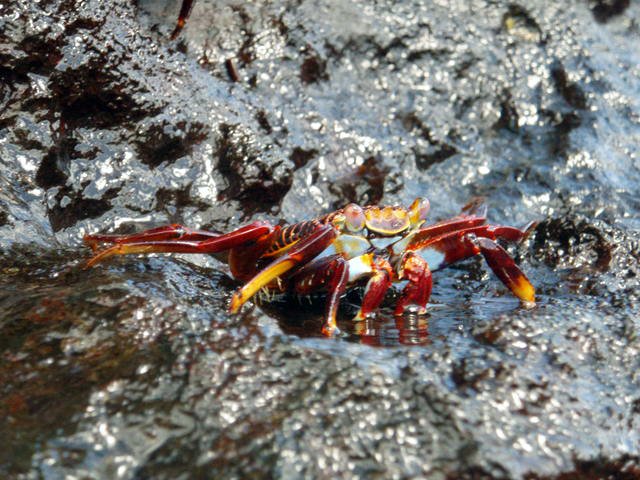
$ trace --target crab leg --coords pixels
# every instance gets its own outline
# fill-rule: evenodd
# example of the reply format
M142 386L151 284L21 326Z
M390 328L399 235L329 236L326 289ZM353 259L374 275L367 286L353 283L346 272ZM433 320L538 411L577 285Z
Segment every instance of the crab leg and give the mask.
M485 238L478 238L470 240L477 246L487 262L489 266L498 277L517 297L523 301L531 304L535 303L535 289L526 276L516 265L514 261L502 247L492 240Z
M413 252L408 252L402 260L400 271L398 275L399 279L406 279L409 281L403 290L399 300L397 301L394 315L402 315L409 305L415 305L419 308L418 313L422 314L426 313L426 306L431 295L432 287L432 274L426 261L419 255Z
M235 292L231 300L229 311L232 313L236 313L244 303L262 288L291 270L293 268L307 263L320 253L333 242L337 235L337 232L332 225L320 225L306 238L300 241L284 254L273 261L246 283L245 285Z
M175 40L182 30L191 12L193 4L193 0L183 0L181 6L178 19L175 28L171 34L170 39Z
M393 245L392 250L394 254L400 255L405 251L420 248L440 237L471 228L478 227L489 228L489 226L483 226L487 218L481 217L462 215L453 219L440 222L421 228L408 235L403 239Z
M85 264L87 268L92 266L114 255L119 255L147 253L194 253L207 254L220 252L257 240L266 235L270 235L275 229L268 222L255 222L229 233L220 235L199 231L188 231L183 236L179 236L180 231L171 227L162 227L137 234L125 236L97 235L90 235L85 237L85 241L95 250L95 245L101 241L116 244L98 253Z
M392 249L392 253L396 255L400 255L409 250L415 250L418 245L423 245L441 236L474 227L479 227L485 225L486 219L487 207L478 200L467 204L456 217L431 224L418 229L408 235L403 239L393 245Z
M363 270L371 275L366 287L361 306L353 320L358 321L364 320L367 316L376 310L382 302L388 289L390 288L392 281L392 269L388 261L384 258L375 256L372 254L367 254L350 260L350 265L356 262L366 267Z
M529 226L524 230L512 227L488 225L481 225L442 234L433 238L424 239L417 236L413 236L407 247L407 251L417 251L429 263L431 270L438 270L458 261L471 257L480 253L477 247L466 239L476 237L488 238L493 240L500 239L513 242L521 241L529 235L533 226Z
M515 264L513 260L503 248L492 240L503 239L509 241L522 241L530 232L535 224L531 224L524 231L513 227L484 225L484 226L474 227L443 235L439 237L422 243L412 244L410 248L426 260L432 270L437 270L458 261L478 254L482 254L490 267L507 287L522 301L534 303L535 299L535 290L526 276Z
M322 258L310 265L304 267L301 271L296 273L293 278L293 288L295 292L301 295L307 295L325 288L328 292L328 296L326 305L325 320L322 329L322 333L327 336L331 336L339 331L337 327L336 319L340 298L345 292L349 279L349 263L345 258L340 255L334 255Z
M178 224L174 224L147 230L139 233L128 235L96 234L85 235L83 239L86 244L95 251L100 243L137 243L145 241L153 241L179 239L185 241L200 241L221 236L220 234L199 230L193 230Z

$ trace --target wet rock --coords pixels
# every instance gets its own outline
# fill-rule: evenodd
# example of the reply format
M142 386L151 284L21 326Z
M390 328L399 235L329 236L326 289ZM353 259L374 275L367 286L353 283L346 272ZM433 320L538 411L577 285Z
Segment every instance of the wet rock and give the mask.
M293 163L296 169L303 167L318 153L315 149L306 150L299 147L295 147L290 155L290 159Z
M535 42L541 42L543 39L542 31L537 21L533 18L528 10L522 6L517 4L509 4L507 12L503 15L502 22L503 28L511 35L526 41Z
M150 0L14 2L0 8L0 436L0 476L49 477L244 477L637 478L640 461L638 390L640 254L637 146L640 142L638 30L639 7L631 2L475 2L467 3L280 1L256 3L198 0L180 38L170 41L179 3ZM286 299L229 316L226 303L236 286L224 264L206 256L119 258L89 270L81 266L90 253L78 244L86 231L132 232L170 222L225 231L252 220L291 221L309 219L350 202L409 204L416 196L430 197L433 220L455 215L472 197L484 196L491 222L518 225L540 221L529 240L508 249L537 288L537 307L523 309L479 258L434 273L433 304L427 316L394 317L388 308L366 322L351 322L362 292L348 292L339 317L342 338L321 339L322 294L311 307L306 300Z
M400 188L398 174L391 174L391 168L383 163L380 158L369 157L349 175L337 179L330 185L329 190L338 200L332 204L334 209L342 208L347 203L356 203L360 205L373 205L380 204L385 193L392 193Z
M231 125L221 124L221 139L218 145L217 155L218 159L218 171L224 176L228 183L227 187L222 191L219 199L223 201L227 199L240 199L249 211L262 208L267 204L279 204L290 188L292 181L292 170L289 161L274 159L274 154L267 150L259 152L252 147L255 141L248 132L244 131L239 125Z
M569 105L579 110L583 110L588 107L584 93L578 85L568 80L566 72L564 68L561 64L557 63L551 67L551 74L555 87Z
M314 55L309 55L304 59L300 69L300 78L302 82L308 84L318 82L322 80L327 80L328 76L326 72L326 61L320 59Z
M206 139L207 133L206 127L202 124L196 122L187 124L187 122L179 122L175 124L165 121L160 124L156 123L149 124L147 131L141 132L136 140L137 147L141 162L147 165L151 168L155 168L164 162L171 163L180 158L190 154L193 150L194 146Z
M544 251L547 257L545 259L546 263L555 267L564 267L568 266L592 268L604 273L609 269L611 262L614 248L614 244L606 239L605 234L594 225L589 223L585 218L579 219L568 216L546 220L537 226L534 247L538 252L538 256Z
M630 0L599 0L591 2L592 6L592 12L596 20L603 23L607 22L613 17L623 14L630 4Z

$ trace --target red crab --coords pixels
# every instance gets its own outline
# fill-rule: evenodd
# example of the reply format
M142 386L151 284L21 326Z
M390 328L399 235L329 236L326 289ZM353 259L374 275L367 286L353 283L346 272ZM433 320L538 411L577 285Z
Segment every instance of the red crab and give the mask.
M149 253L200 253L205 254L228 253L227 260L233 278L246 283L232 296L229 311L235 314L245 302L262 290L269 294L284 293L307 295L320 291L327 292L326 314L321 333L330 336L336 332L336 315L340 298L350 286L366 283L362 304L354 320L361 320L376 311L393 282L405 283L396 304L395 315L402 315L407 308L424 314L432 289L432 271L481 253L497 277L523 302L532 303L536 300L534 287L508 254L495 240L518 242L527 237L536 223L521 229L506 226L486 224L486 208L478 202L467 205L457 217L424 226L429 208L429 200L417 198L408 209L396 206L360 206L353 204L315 219L284 226L274 226L264 221L257 221L225 234L190 229L179 225L165 226L130 235L85 235L84 240L96 253L86 264L90 267L114 255ZM102 250L97 250L102 243L113 244Z

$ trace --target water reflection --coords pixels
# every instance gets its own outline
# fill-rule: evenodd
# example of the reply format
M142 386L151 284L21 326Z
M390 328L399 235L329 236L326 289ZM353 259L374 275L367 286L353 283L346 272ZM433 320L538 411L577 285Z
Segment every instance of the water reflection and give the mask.
M377 315L359 322L352 322L352 327L346 331L353 334L352 337L364 344L373 346L424 345L431 343L428 328L429 324L428 319L429 315L406 314L402 316L396 316L385 313L378 313Z
M429 315L419 315L412 313L408 313L402 316L395 316L388 310L382 309L373 316L362 321L354 322L352 319L357 310L356 306L347 303L340 311L338 317L338 325L345 339L351 341L373 346L391 347L401 345L426 345L432 342L429 337ZM304 338L315 337L322 337L320 331L323 320L324 310L324 299L318 298L300 302L292 300L261 304L260 309L276 320L284 333Z

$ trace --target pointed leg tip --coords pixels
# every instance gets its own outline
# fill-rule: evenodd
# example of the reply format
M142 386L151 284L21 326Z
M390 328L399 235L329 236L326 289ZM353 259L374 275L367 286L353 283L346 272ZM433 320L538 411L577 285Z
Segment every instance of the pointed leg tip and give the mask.
M371 314L372 313L362 313L364 312L360 309L357 313L353 318L352 321L355 322L361 322L367 319Z
M328 337L332 337L337 335L340 334L340 331L336 324L324 324L322 328L321 332L324 336Z
M513 293L522 301L523 305L527 306L531 305L531 306L535 305L535 289L526 277L522 274L519 278L517 278L513 284L512 289Z
M427 307L414 304L408 304L401 308L397 308L394 312L394 316L402 316L406 314L417 315L426 315L428 312Z
M83 270L84 269L85 270L93 268L105 258L109 255L104 252L98 252L92 257L84 262ZM96 251L95 249L94 252Z
M475 197L470 200L461 210L461 215L472 216L480 218L485 218L487 215L487 208L484 197Z
M237 292L233 294L233 295L229 305L229 309L228 310L230 314L237 314L239 311L243 303L241 296L238 292Z
M539 223L538 221L531 221L530 223L526 225L523 229L524 234L522 240L526 239L534 232L537 227Z
M335 321L329 321L322 325L322 331L321 329L322 334L326 337L335 337L335 336L340 334L340 330L337 325Z

